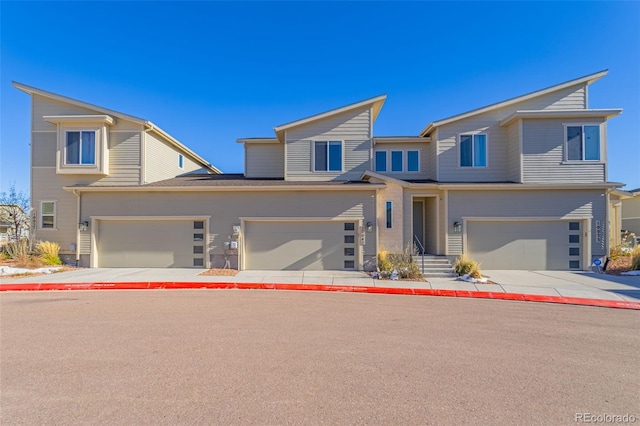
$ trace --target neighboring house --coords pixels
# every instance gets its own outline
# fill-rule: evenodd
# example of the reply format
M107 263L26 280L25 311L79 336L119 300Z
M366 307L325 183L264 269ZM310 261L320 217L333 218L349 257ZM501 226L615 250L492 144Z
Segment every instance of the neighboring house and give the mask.
M6 244L10 239L10 232L12 224L10 222L0 221L0 245Z
M8 242L29 237L29 217L22 208L17 204L0 204L0 243L4 244Z
M619 191L620 214L621 228L622 230L632 232L638 237L640 237L640 188L636 188L628 191Z
M380 96L275 127L275 137L238 139L245 151L245 174L224 174L148 121L14 82L16 87L32 96L32 206L37 212L39 237L59 242L64 255L90 267L236 267L240 269L331 269L372 270L380 250L397 251L414 244L428 253L455 257L465 252L482 263L484 269L589 269L593 259L608 254L608 209L610 192L623 185L607 182L607 120L621 113L620 109L588 109L588 86L608 73L604 71L431 123L415 136L373 136L373 126L387 96Z

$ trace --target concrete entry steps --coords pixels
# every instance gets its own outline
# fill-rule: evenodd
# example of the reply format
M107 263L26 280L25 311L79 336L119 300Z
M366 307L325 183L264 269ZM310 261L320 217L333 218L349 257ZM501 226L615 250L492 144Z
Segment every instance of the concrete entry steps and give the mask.
M415 260L422 274L426 278L450 278L458 276L454 271L451 263L447 257L443 256L425 254L416 256Z

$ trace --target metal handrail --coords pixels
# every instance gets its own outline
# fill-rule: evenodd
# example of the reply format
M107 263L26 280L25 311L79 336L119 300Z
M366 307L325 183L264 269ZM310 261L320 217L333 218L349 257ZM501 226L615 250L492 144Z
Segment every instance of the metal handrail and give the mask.
M418 247L420 250L421 259L422 267L421 272L425 273L424 272L424 255L425 251L424 247L419 240L416 235L413 236L414 242L414 243L418 245Z

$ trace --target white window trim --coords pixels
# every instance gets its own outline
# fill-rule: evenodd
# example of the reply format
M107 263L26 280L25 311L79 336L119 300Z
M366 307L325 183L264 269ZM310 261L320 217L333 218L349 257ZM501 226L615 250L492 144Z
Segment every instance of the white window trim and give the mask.
M98 165L98 153L100 130L99 128L77 128L65 127L63 130L64 137L62 142L63 154L62 160L64 167L95 168ZM70 132L78 133L82 134L82 132L94 132L94 163L81 163L82 151L82 139L80 136L79 159L80 162L76 164L72 163L67 163L67 137Z
M179 169L184 170L184 158L182 154L178 154L178 165Z
M39 231L57 231L57 200L41 200L40 203L39 213L38 228ZM44 203L53 203L53 214L45 214L48 216L53 216L53 227L49 228L43 228L43 218L45 215L41 212L43 212L43 207L42 207Z
M457 152L458 160L457 164L459 169L485 169L489 167L489 138L487 132L478 131L476 132L469 132L459 133L457 137ZM479 135L484 135L486 142L486 166L474 166L473 164L475 156L474 151L473 137ZM461 166L461 137L464 136L468 136L468 135L472 136L472 166Z
M385 229L393 229L393 201L386 201L385 204ZM386 217L389 215L391 217Z
M418 149L378 149L374 151L374 172L395 174L402 173L421 173L421 151ZM402 171L393 171L391 165L392 167L392 152L402 152ZM408 171L409 157L409 152L417 152L418 158L418 171ZM386 170L384 171L377 170L376 165L376 159L375 157L377 152L384 152L386 157L385 162Z
M343 173L344 171L345 158L344 147L344 140L334 139L328 139L324 140L312 140L311 160L312 170L315 173ZM339 142L341 145L341 170L329 170L329 142ZM315 144L318 142L327 142L327 170L316 170L315 165Z
M108 136L109 132L105 124L82 123L81 125L76 123L58 123L57 133L56 174L78 174L109 175L108 146ZM67 164L66 159L66 154L67 132L90 131L95 133L95 156L93 164Z
M591 164L604 164L603 158L603 147L604 143L602 123L585 123L582 122L578 123L563 123L563 164L582 164L586 163ZM584 159L585 150L584 127L587 126L597 126L599 129L599 160L588 160ZM568 160L568 142L567 137L568 127L582 127L582 153L583 159L579 160Z

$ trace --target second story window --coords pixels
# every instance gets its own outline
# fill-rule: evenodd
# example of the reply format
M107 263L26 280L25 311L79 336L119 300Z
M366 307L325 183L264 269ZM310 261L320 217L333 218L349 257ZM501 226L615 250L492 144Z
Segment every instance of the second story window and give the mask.
M95 153L96 149L95 138L95 131L66 131L65 152L65 165L95 165Z
M314 144L314 171L342 171L342 141L316 141Z
M566 160L573 161L600 161L600 125L577 125L566 126Z
M402 172L403 170L403 155L402 151L391 151L391 171L394 172Z
M183 169L183 155L179 154L178 159L178 167L181 169Z
M462 134L460 137L459 151L460 157L460 167L487 167L487 138L485 134Z
M386 172L387 170L387 152L385 151L376 151L375 154L375 171L378 172Z
M418 172L419 170L419 151L407 151L407 171L410 172Z

